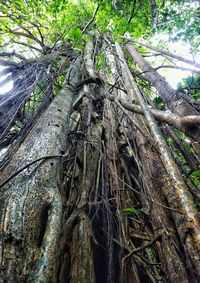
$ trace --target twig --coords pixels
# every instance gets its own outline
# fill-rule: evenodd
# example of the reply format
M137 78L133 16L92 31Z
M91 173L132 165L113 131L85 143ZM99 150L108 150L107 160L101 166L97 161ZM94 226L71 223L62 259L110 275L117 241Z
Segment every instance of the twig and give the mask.
M93 15L91 19L86 25L82 31L82 34L84 34L86 30L89 26L94 20L99 9L100 5L97 5L97 6L96 10L95 10Z
M123 256L122 262L123 262L128 258L135 253L137 253L145 249L150 246L161 238L163 234L163 232L158 235L152 240L148 243L141 246L133 250L127 255L124 257Z
M128 21L129 24L132 20L134 15L136 2L138 0L134 0L133 3L133 5L130 17Z
M42 53L42 50L31 45L24 42L17 41L13 40L13 43L25 46L31 49L32 50L33 49L37 51Z

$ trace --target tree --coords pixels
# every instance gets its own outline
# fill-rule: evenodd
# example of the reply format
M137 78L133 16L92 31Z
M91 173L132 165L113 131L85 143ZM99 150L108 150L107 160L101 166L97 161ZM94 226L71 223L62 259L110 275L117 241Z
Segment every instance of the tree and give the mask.
M171 1L171 8L163 1L51 1L15 1L0 2L1 42L0 65L5 67L0 71L1 78L0 87L12 80L14 88L0 96L0 110L1 188L0 199L1 263L0 276L1 282L166 282L198 282L200 278L200 240L199 205L200 198L199 183L199 100L197 95L199 66L197 62L188 62L197 74L194 78L195 83L183 83L175 91L146 59L148 44L141 43L139 49L137 40L143 36L151 36L155 29L160 29L159 21L164 19L167 30L169 9L176 12L177 1ZM168 67L174 67L170 58L178 60L188 60L170 52L149 46L169 60ZM186 19L178 14L175 18L176 27ZM195 52L195 35L189 38ZM190 8L190 14L194 15L196 9ZM183 6L188 4L183 1L179 1Z

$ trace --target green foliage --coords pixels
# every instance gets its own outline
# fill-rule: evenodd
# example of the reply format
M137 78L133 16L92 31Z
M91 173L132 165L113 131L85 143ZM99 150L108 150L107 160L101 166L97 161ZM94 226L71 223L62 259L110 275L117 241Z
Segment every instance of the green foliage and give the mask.
M187 135L186 137L185 133L176 129L174 129L175 132L178 137L179 137L182 144L186 151L187 150L190 154L192 151L192 149L190 145L189 146L189 141Z
M189 174L190 173L190 169L183 155L180 151L176 146L173 139L170 136L166 141L167 143L172 149L173 154L179 165L183 168L185 173ZM189 152L193 151L192 150L188 143L186 142L187 138L183 132L176 130L175 131L177 135L180 139L180 141L184 148Z
M21 122L20 121L16 121L14 125L12 126L11 131L12 133L16 133L20 132L20 130L22 126Z
M157 109L162 110L164 109L164 103L162 99L160 99L162 98L158 96L154 98L153 101L155 104Z
M189 173L189 170L190 172L188 165L187 167L187 163L184 157L180 151L176 148L175 149L174 147L173 152L179 164L183 167L184 167L185 171Z
M85 0L46 0L42 1L36 0L21 0L5 1L1 0L0 3L0 44L2 44L10 38L19 40L21 36L17 36L12 33L13 30L24 31L23 28L27 28L32 35L41 41L39 30L30 23L34 23L39 27L44 39L46 45L52 46L57 38L61 38L62 42L70 41L73 45L80 49L84 42L84 38L81 32L91 19L98 3L100 6L94 22L89 26L87 31L93 30L93 32L97 31L105 32L111 36L114 40L121 40L121 34L128 33L135 38L145 37L152 33L151 26L151 12L148 0L142 1L137 1L123 0L117 1L115 7L112 6L113 1L109 0L95 0L91 1ZM194 40L198 41L197 37L198 33L198 18L199 8L195 6L195 8L191 8L187 1L167 1L157 0L157 11L159 24L156 31L166 31L172 34L173 39L180 38L190 40L196 46ZM29 38L31 46L36 44Z
M200 36L199 31L200 17L199 19L200 11L200 7L197 1L190 1L182 0L174 1L165 1L163 7L160 11L159 16L159 24L157 28L157 32L167 32L170 36L172 41L176 41L181 39L184 42L190 42L192 48L195 50L199 48L199 44Z
M182 166L186 164L186 161L184 157L181 153L175 146L174 142L172 138L167 138L167 144L171 146L173 148L173 152L175 156L175 157L180 165L182 165Z
M174 145L174 142L172 138L170 137L171 138L167 138L167 140L166 140L168 145Z
M126 214L136 215L142 210L140 209L136 209L133 207L126 207L128 208L123 208L122 212Z
M190 177L194 184L200 189L200 167L199 165L199 169L193 172L192 173L191 175L190 173Z
M20 0L6 3L0 3L0 14L3 18L0 18L1 27L0 42L2 43L9 38L13 38L18 41L22 37L12 33L13 31L27 32L24 28L28 29L28 33L30 32L37 39L41 40L41 36L37 28L34 24L38 26L43 36L46 45L52 46L57 38L61 38L62 41L66 43L66 40L78 45L80 45L80 40L82 39L82 35L81 31L92 16L95 4L87 1L79 1L75 4L72 0L66 1L57 1L53 0L49 1L30 1L24 1ZM35 45L34 40L29 38L29 44Z
M188 78L183 79L181 83L179 83L178 88L179 89L185 89L192 97L198 101L200 101L199 91L200 89L200 74L195 74L197 75L186 77Z
M107 67L106 59L104 53L101 53L97 55L96 58L96 69L97 71L105 69L106 65Z

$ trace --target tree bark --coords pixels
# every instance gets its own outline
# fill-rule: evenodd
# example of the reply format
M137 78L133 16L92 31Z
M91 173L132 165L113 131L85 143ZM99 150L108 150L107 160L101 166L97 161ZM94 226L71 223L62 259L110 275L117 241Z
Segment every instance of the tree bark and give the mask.
M19 282L68 283L85 282L100 283L104 282L115 283L139 283L178 282L191 283L199 281L199 224L198 213L188 187L180 173L178 168L154 118L158 119L160 123L171 120L180 125L183 117L177 122L175 113L171 118L168 112L160 112L148 106L134 80L129 69L120 46L116 44L116 49L110 44L102 47L105 52L105 60L109 67L102 70L99 78L95 69L96 48L94 43L95 37L91 36L87 39L82 60L78 59L72 63L62 89L47 109L36 122L8 165L1 174L2 184L0 195L1 268L0 275L0 282ZM106 85L112 85L113 89L108 90ZM139 104L132 105L132 101ZM193 190L193 196L197 191Z
M57 254L57 248L60 231L62 212L62 201L57 181L58 181L59 158L45 160L28 168L15 177L12 181L5 185L1 192L1 226L0 228L2 237L1 246L1 282L50 282L55 273L55 265ZM22 144L19 149L13 157L11 162L1 174L1 180L10 175L19 168L34 160L45 156L54 155L62 155L65 151L65 146L68 128L68 125L75 93L69 89L67 80L62 89L57 97L53 101L46 112L41 116ZM73 82L76 83L79 79L79 65L78 60L74 65L70 73Z
M165 103L172 112L182 117L189 115L197 115L199 114L183 95L183 94L174 90L156 70L152 68L135 48L131 44L126 44L127 49L135 62L137 63L140 68L144 73L144 77L157 89L159 94ZM199 126L198 128L195 124L190 126L184 126L184 131L186 134L194 139L194 141L198 141L200 134ZM200 149L199 144L194 143L194 147L199 155Z
M169 184L168 188L164 192L168 202L171 208L174 208L181 213L173 212L173 216L179 236L181 243L185 249L185 253L190 256L191 265L195 266L198 275L200 271L200 257L197 261L197 254L199 254L200 244L199 240L200 238L200 226L198 212L194 204L194 201L188 190L188 189L172 157L168 148L164 141L160 132L154 120L152 115L149 111L137 86L133 79L123 56L122 50L118 44L116 44L117 53L120 59L120 64L123 71L122 71L128 78L130 82L127 88L127 92L131 89L134 96L135 100L137 100L142 108L149 128L152 136L155 142L167 175L166 178L169 179ZM188 233L189 229L191 231Z

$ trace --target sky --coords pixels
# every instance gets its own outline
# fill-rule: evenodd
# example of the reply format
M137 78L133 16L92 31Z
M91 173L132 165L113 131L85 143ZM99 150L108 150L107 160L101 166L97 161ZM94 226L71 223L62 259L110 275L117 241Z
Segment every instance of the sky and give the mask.
M13 84L12 79L11 81L7 83L2 87L0 87L0 95L2 95L7 92L11 90L13 88ZM8 76L3 76L1 77L0 78L0 82L6 78ZM0 66L0 71L5 67Z
M165 34L160 34L154 36L151 41L152 43L151 45L155 47L162 39L162 42L166 42L166 46L168 46L170 52L188 59L193 61L195 59L195 61L199 63L200 58L194 58L190 52L190 48L189 44L181 42L182 41L176 42L170 42L169 37L169 35ZM166 68L167 69L162 68L164 69L159 69L158 71L168 82L172 87L176 89L178 84L182 79L192 75L193 74L189 71L184 71L176 69ZM176 62L176 66L188 68L195 69L193 66L180 61L174 60L173 61ZM149 62L158 60L158 57L149 57L148 60ZM156 64L156 66L162 65L165 59L162 59L161 61ZM166 63L167 66L170 63ZM152 52L155 53L157 52ZM155 67L155 62L154 65Z

